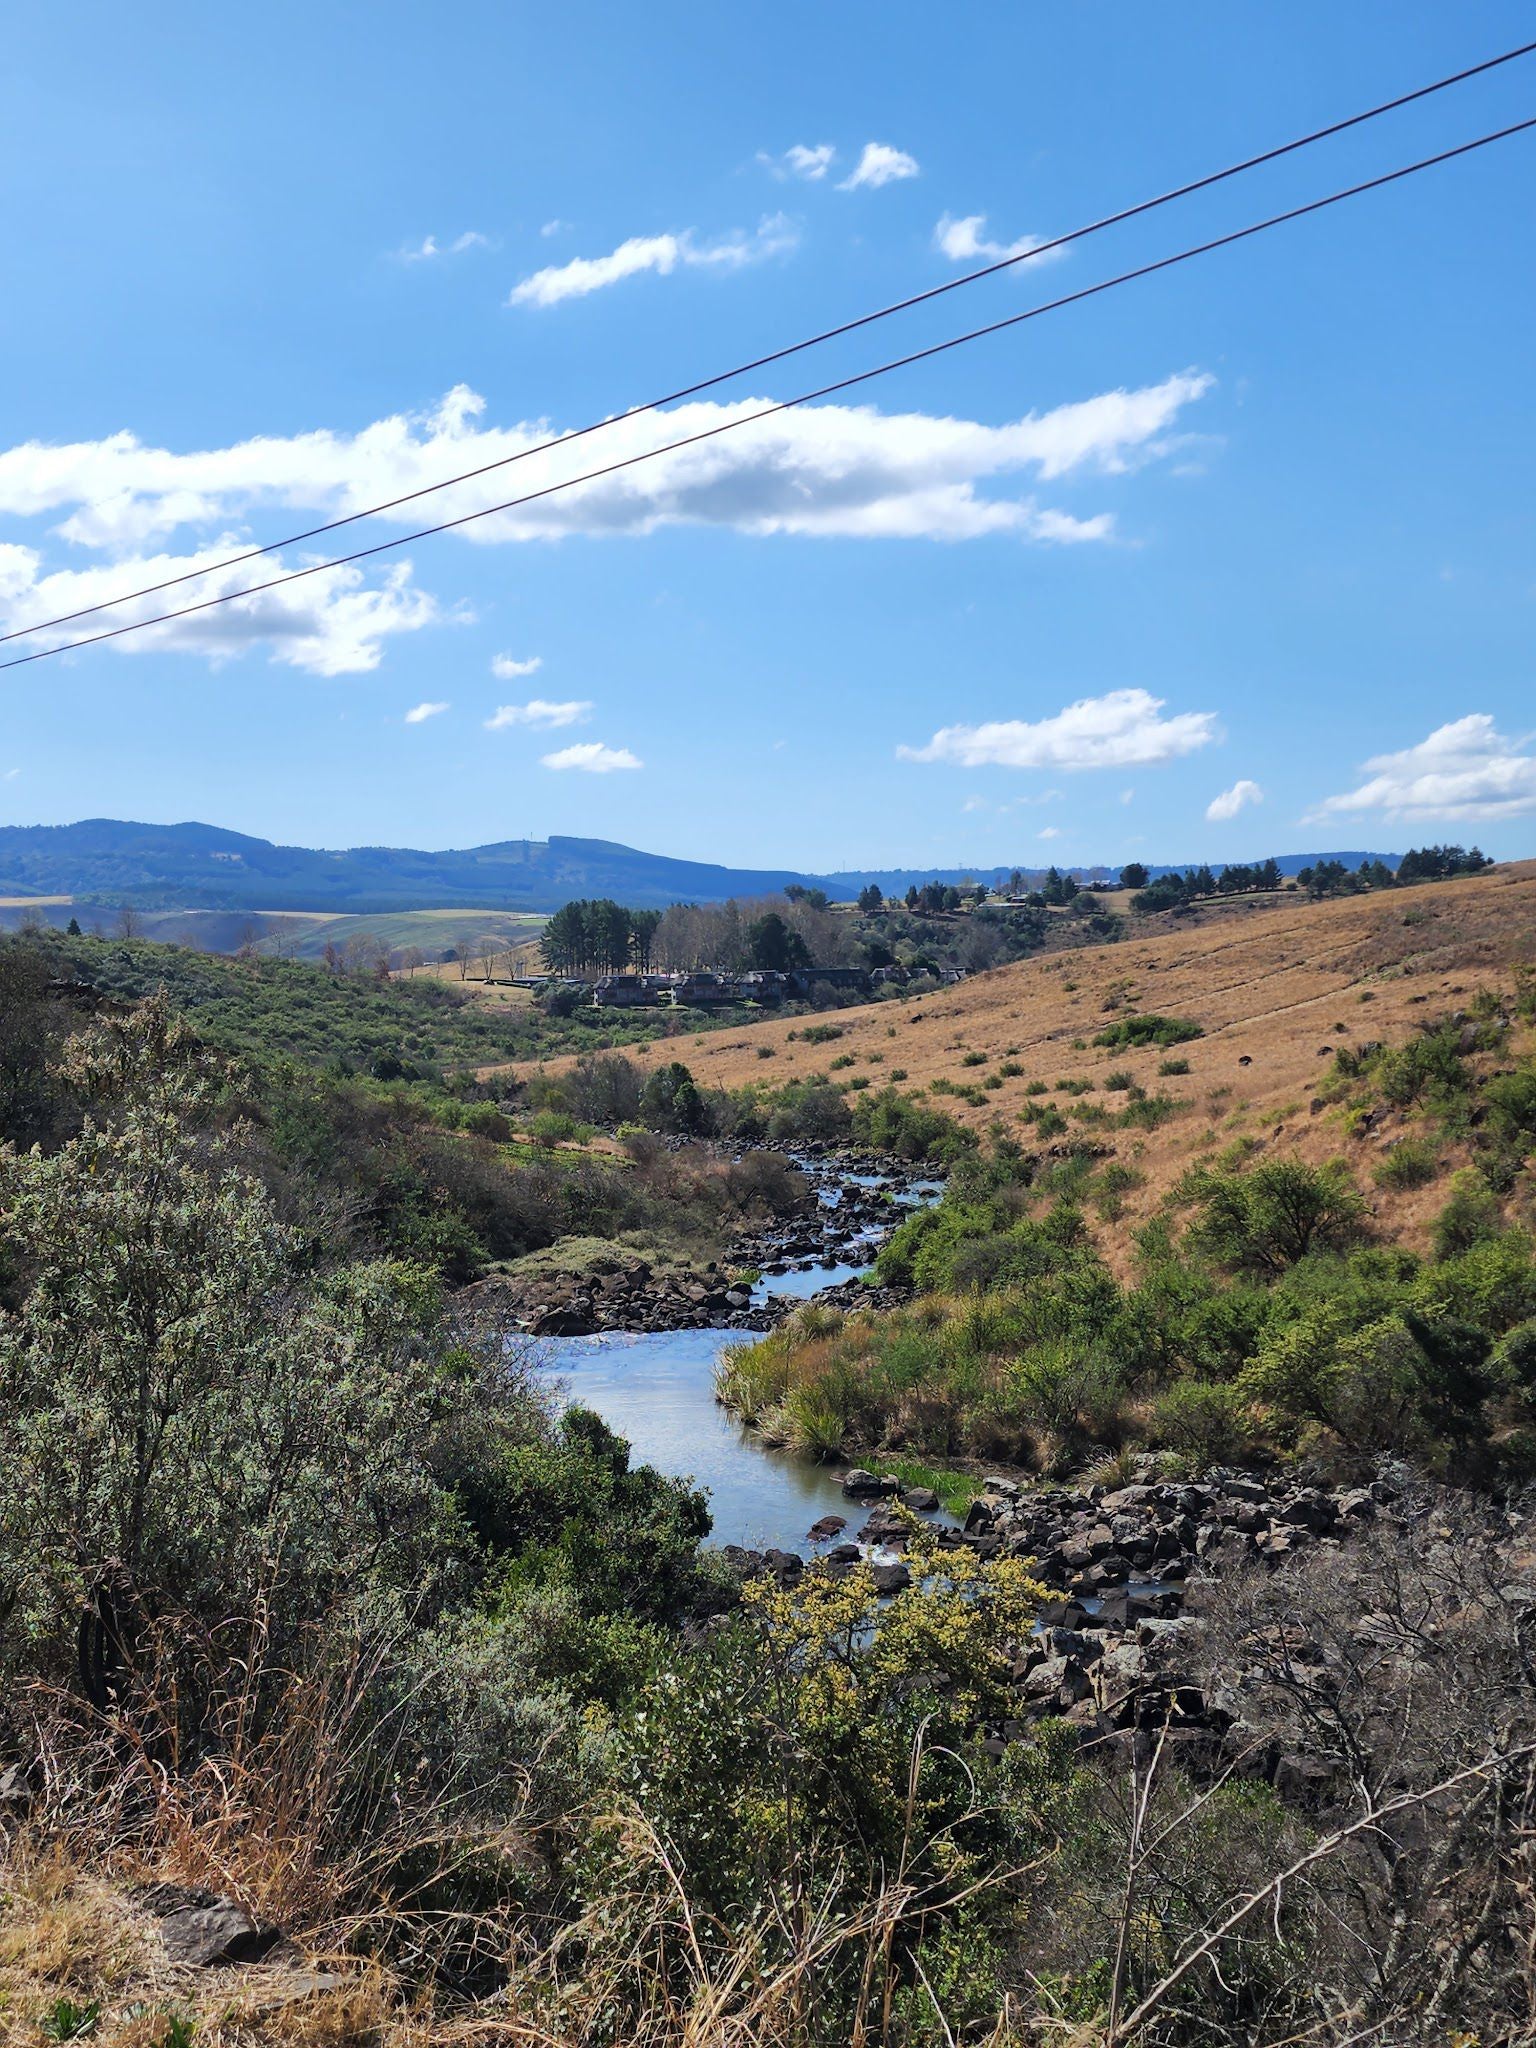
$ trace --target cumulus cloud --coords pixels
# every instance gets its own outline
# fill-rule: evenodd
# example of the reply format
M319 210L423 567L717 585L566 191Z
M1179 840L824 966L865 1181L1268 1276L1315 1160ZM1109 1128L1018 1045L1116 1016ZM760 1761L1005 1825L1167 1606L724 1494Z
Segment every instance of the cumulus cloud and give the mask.
M920 165L910 154L884 143L871 141L865 144L858 163L849 177L841 182L838 189L847 191L862 188L877 189L891 182L917 177L920 173Z
M543 664L541 656L535 656L525 659L518 659L506 654L497 654L491 661L491 671L498 679L509 680L530 676L538 672Z
M1212 387L1206 375L1183 371L1153 386L1116 390L993 426L961 418L833 404L795 409L555 497L488 517L461 531L480 544L586 534L643 533L671 523L713 524L741 531L960 539L1004 530L1044 539L1101 538L1111 529L1103 514L1086 519L1015 499L982 497L977 487L987 479L1025 472L1047 483L1070 475L1122 473L1164 452L1182 413ZM74 444L23 443L0 452L0 514L32 519L66 511L56 534L79 547L125 551L181 526L287 510L332 517L355 512L449 474L518 457L550 437L546 422L483 427L484 399L460 385L427 416L395 415L349 435L325 430L184 454L144 445L128 432ZM616 460L746 419L767 401L748 397L731 403L701 401L615 420L603 433L603 460ZM598 458L584 447L568 452L558 444L506 473L475 478L455 490L454 508L468 511L566 480ZM402 525L421 516L415 505L383 516Z
M432 718L447 712L451 707L449 701L424 701L411 708L404 716L404 722L409 725L421 724Z
M753 535L960 540L999 533L1047 544L1093 544L1115 530L1110 511L1042 503L1038 486L1124 474L1168 452L1185 411L1211 388L1208 376L1184 371L1146 388L1110 391L993 426L962 417L827 403L752 421L765 399L691 403L614 420L597 445L529 452L552 437L547 421L486 425L484 400L459 385L429 414L388 416L352 433L323 429L185 452L143 443L128 431L70 444L27 442L0 449L0 521L31 523L13 535L0 523L0 618L8 629L101 602L235 554L276 522L307 526L358 512L457 473L517 460L456 487L452 509L465 513L562 484L601 461L623 461L695 434L712 438L617 473L476 521L461 538L485 546L584 536L642 535L673 526L708 526ZM329 674L376 666L384 638L439 622L445 615L402 564L384 575L353 566L110 644L124 653L174 645L217 656L270 637L282 660ZM113 623L234 589L301 560L284 558L227 571L111 616ZM396 531L423 516L419 503L380 515ZM49 542L70 550L48 560ZM53 645L89 627L54 634Z
M1164 701L1139 688L1126 688L1073 703L1051 717L1033 722L1015 720L944 727L923 747L898 746L898 758L919 762L938 762L967 767L1056 768L1072 771L1162 763L1194 752L1219 736L1215 713L1195 712L1163 717Z
M1026 235L1010 243L1003 243L986 236L987 215L983 214L957 218L946 214L938 222L934 235L935 246L944 256L957 263L1003 260L1024 255L1042 246L1042 238ZM1051 250L1051 259L1066 254L1065 250Z
M554 729L586 722L595 707L591 700L552 701L535 698L525 704L500 706L485 722L486 730L497 730L517 726L525 726L537 729Z
M596 742L574 744L561 750L541 756L543 767L558 771L573 770L597 774L639 769L644 765L628 748L615 748Z
M1224 822L1236 817L1247 805L1263 803L1264 798L1262 788L1252 779L1239 779L1228 789L1218 794L1208 805L1205 815L1209 822Z
M798 244L798 230L783 213L764 217L753 232L738 230L710 241L699 241L694 230L629 238L608 254L595 258L575 258L565 264L542 268L519 282L510 293L508 304L547 307L609 287L630 277L650 272L667 276L680 266L731 271L790 251Z
M1368 759L1362 766L1367 779L1353 790L1326 799L1308 818L1313 823L1344 813L1374 811L1408 822L1447 821L1490 822L1536 813L1536 757L1529 752L1530 738L1513 739L1498 732L1491 714L1475 713L1439 727L1414 747Z
M838 154L832 144L811 145L793 144L779 157L767 152L758 152L757 161L778 180L795 179L816 183L824 178Z
M187 651L221 664L266 641L277 663L325 676L369 672L378 667L386 639L440 622L447 616L430 594L413 587L410 561L400 561L372 585L356 565L322 571L290 585L232 601L213 610L127 635L109 644L119 652L141 654ZM45 571L35 549L0 543L0 615L8 629L24 630L30 622L73 612L118 596L123 590L157 583L220 561L240 545L238 537L226 534L210 547L186 554L134 555L80 569ZM243 588L250 565L211 573L191 588L190 602ZM142 599L109 615L113 625L153 616L168 599ZM39 636L27 646L57 645L91 628L92 621ZM276 557L265 566L269 574L300 565Z
M434 235L428 234L419 245L405 247L397 252L398 260L408 264L432 260L447 255L457 255L476 248L488 248L492 246L489 237L477 231L464 231L446 243L439 243Z

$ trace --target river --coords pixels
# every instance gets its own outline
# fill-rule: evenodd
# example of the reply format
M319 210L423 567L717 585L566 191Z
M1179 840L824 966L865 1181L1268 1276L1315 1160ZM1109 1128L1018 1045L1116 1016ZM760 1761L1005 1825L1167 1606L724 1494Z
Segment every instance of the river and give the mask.
M845 1501L835 1467L767 1447L714 1400L714 1364L724 1348L755 1340L753 1332L688 1329L628 1335L614 1334L539 1339L536 1354L573 1400L590 1408L631 1444L633 1460L690 1480L709 1494L714 1544L806 1551L811 1525L828 1514L847 1516L856 1526L864 1510ZM866 1264L816 1262L762 1277L755 1292L809 1298L860 1274L887 1231L875 1227L858 1234ZM866 1189L888 1185L903 1211L939 1197L941 1182L837 1171L815 1162L802 1162L818 1174L821 1204L835 1209L843 1185Z

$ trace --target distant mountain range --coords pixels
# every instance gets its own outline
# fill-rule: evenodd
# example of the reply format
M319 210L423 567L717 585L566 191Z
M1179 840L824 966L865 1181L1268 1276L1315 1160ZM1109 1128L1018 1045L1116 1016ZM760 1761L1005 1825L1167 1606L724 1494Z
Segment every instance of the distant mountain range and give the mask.
M0 827L0 896L62 896L156 908L377 914L444 906L549 912L574 897L609 896L637 908L768 895L795 883L824 889L833 900L849 900L871 881L888 893L903 894L910 883L1001 880L1014 871L1009 866L847 871L826 875L738 868L670 858L598 839L551 836L547 841L512 840L461 850L434 851L368 846L335 851L291 847L196 822L166 826L96 818L58 827ZM1278 865L1288 874L1319 859L1336 858L1353 867L1369 857L1395 864L1397 856L1344 852L1280 856ZM1073 867L1083 879L1109 877L1118 869Z

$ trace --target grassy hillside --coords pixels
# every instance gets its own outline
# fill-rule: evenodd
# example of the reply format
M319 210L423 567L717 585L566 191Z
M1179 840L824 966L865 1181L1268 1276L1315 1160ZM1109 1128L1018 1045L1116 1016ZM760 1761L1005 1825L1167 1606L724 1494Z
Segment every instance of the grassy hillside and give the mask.
M631 1054L644 1070L681 1058L702 1087L728 1089L825 1077L849 1094L893 1085L980 1131L1001 1132L1028 1146L1087 1140L1119 1159L1133 1177L1120 1198L1128 1229L1146 1220L1195 1159L1234 1143L1270 1146L1319 1163L1346 1146L1365 1177L1403 1132L1397 1111L1363 1128L1346 1126L1344 1109L1319 1094L1337 1050L1407 1037L1426 1021L1470 1006L1481 987L1508 989L1515 967L1536 958L1536 863L1520 863L1478 878L1329 903L1292 902L1265 912L1231 905L1209 923L1004 967L911 1003L883 1003L842 1010L808 1031L803 1020L772 1020ZM1458 1141L1448 1140L1430 1186L1400 1191L1396 1206L1409 1242L1423 1242L1440 1180L1458 1164ZM1200 1034L1176 1045L1098 1042L1140 1012L1188 1021Z

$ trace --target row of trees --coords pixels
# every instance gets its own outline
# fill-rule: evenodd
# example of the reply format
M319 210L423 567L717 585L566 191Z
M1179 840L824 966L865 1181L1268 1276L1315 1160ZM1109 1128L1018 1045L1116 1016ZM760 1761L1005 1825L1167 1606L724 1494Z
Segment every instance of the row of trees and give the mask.
M608 899L571 901L549 919L540 943L545 966L552 972L571 975L639 971L739 973L751 969L775 970L854 963L858 952L846 919L832 911L823 892L795 887L776 897L716 904L674 904L663 911L631 910Z
M1315 898L1344 895L1478 874L1495 863L1479 849L1447 844L1411 849L1404 855L1395 872L1379 859L1367 860L1353 871L1337 860L1324 861L1298 870L1297 881Z
M541 955L550 971L563 974L616 973L632 967L649 972L663 913L653 910L632 910L607 898L572 900L551 916L540 940Z

